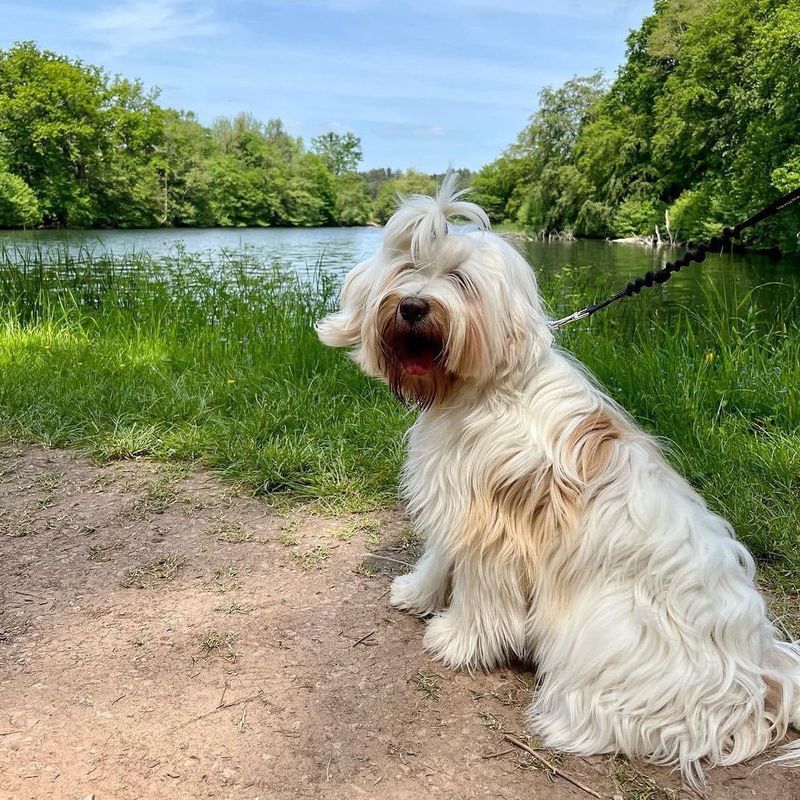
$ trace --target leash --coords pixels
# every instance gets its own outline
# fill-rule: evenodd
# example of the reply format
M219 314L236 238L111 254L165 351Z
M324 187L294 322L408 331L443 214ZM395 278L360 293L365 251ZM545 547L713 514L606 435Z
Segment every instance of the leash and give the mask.
M664 283L676 272L694 262L700 263L704 260L707 252L721 251L735 239L739 238L744 231L782 211L800 200L800 187L798 187L747 219L731 228L726 226L720 235L712 237L707 243L701 243L695 248L687 251L679 259L665 263L663 268L655 272L651 271L629 283L617 293L596 304L588 306L556 321L550 323L551 330L557 330L570 323L586 318L618 301L639 293L642 288Z

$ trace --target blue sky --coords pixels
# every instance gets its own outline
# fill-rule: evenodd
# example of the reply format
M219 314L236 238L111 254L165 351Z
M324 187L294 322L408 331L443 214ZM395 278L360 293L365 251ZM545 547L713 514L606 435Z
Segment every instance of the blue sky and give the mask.
M383 166L441 172L449 165L477 168L495 158L515 137L535 108L539 88L602 68L611 76L623 59L626 34L652 9L652 0L415 0L157 0L0 2L0 48L30 38L45 47L161 88L161 103L195 111L205 124L220 116L247 110L262 119L281 117L292 134L308 139L326 130L351 130L363 139L364 168Z

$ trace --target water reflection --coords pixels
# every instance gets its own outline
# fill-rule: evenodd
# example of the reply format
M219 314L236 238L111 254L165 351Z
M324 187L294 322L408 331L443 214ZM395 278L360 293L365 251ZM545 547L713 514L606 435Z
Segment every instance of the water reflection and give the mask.
M245 251L267 263L275 261L292 266L301 274L313 268L321 258L324 270L341 275L378 248L382 232L379 228L348 228L284 229L280 228L115 230L83 231L0 231L0 244L24 250L32 246L43 248L66 247L77 253L81 248L118 254L146 251L157 257L167 256L180 248L214 262L225 252L234 253ZM702 265L693 265L674 276L662 289L664 301L692 305L697 303L708 277L727 296L741 296L753 287L769 283L759 294L759 305L789 300L800 292L800 259L793 257L774 259L764 255L748 254L710 255ZM522 242L520 246L544 285L567 267L579 268L578 272L588 267L591 275L615 289L650 269L658 269L665 260L680 254L591 240L572 242Z

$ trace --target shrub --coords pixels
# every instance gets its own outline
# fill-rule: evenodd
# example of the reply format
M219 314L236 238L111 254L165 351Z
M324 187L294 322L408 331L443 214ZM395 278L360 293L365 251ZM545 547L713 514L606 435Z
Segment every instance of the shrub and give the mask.
M18 227L38 225L41 221L41 215L37 198L33 191L24 180L16 175L6 172L0 172L0 227Z

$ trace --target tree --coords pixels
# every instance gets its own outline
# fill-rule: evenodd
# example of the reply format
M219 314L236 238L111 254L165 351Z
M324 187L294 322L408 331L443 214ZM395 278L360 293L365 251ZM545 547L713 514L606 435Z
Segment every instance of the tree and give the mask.
M334 132L328 132L311 139L312 149L320 157L327 168L336 176L349 172L355 172L363 158L360 139L350 132L343 134L338 134Z
M336 199L335 208L335 216L338 224L346 226L364 225L369 221L372 207L371 200L367 192L366 182L362 176L354 173L345 173L336 177L335 182Z
M432 195L436 190L436 183L433 177L414 170L409 170L384 183L380 187L373 208L373 214L377 222L385 223L396 209L400 198L413 194Z
M41 220L41 215L35 194L23 179L0 169L0 227L20 227L33 226L39 224Z
M163 137L149 165L155 178L158 203L158 224L191 226L220 224L214 208L214 173L213 164L223 157L210 131L202 126L192 114L168 109L163 114Z
M546 87L540 92L538 109L532 116L528 125L520 134L516 143L509 149L508 158L518 160L517 170L524 176L511 195L517 195L517 220L536 229L556 230L572 225L577 215L586 192L582 185L581 175L574 167L576 143L594 108L604 92L605 82L601 71L587 77L575 77L557 89Z
M157 104L158 90L146 91L141 83L116 78L106 87L103 100L106 134L108 141L96 179L90 188L96 202L95 224L148 227L160 224L160 202L158 178L154 162L165 141L165 111Z
M628 38L625 62L607 91L598 76L569 81L562 87L541 92L539 108L509 150L475 177L476 196L487 202L494 219L516 219L538 230L569 227L588 235L649 232L668 207L673 227L681 236L708 237L724 225L746 217L800 182L800 70L800 0L656 0L654 10ZM746 234L750 243L789 251L799 249L800 209L791 209Z
M3 144L3 156L9 171L23 179L36 195L45 223L62 224L92 225L98 212L93 190L109 147L103 104L106 79L101 70L37 48L31 41L0 52L0 140Z

